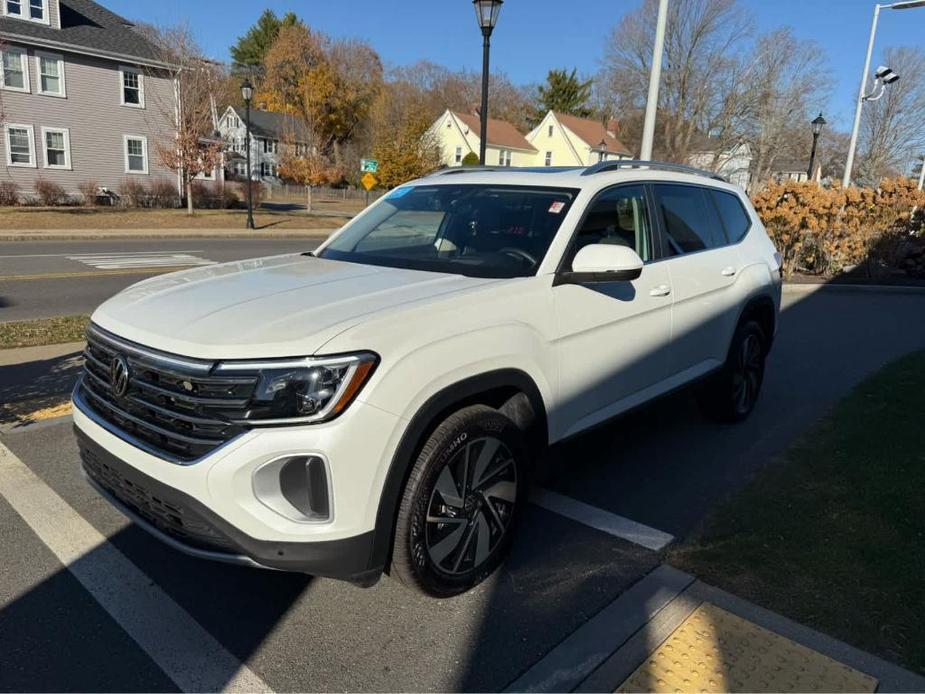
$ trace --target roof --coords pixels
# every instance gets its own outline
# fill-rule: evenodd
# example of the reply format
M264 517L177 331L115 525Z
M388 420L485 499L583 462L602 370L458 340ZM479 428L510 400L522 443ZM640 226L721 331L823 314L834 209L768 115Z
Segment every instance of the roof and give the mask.
M518 149L533 152L537 151L512 124L502 120L489 118L487 130L487 144L496 147ZM453 112L454 116L462 122L478 137L481 131L480 119L478 115Z
M282 140L289 136L293 136L298 142L307 142L311 140L309 128L298 118L289 114L260 110L252 108L250 112L250 127L253 134L260 137ZM243 122L245 114L236 107L231 107Z
M556 119L592 148L600 152L600 143L605 143L605 152L624 155L631 155L630 151L616 136L614 132L607 129L602 122L591 119L582 118L559 112L554 112Z
M10 40L57 47L75 52L106 56L160 66L166 65L158 49L135 29L131 22L91 0L59 0L61 24L60 29L26 20L0 16L0 34Z

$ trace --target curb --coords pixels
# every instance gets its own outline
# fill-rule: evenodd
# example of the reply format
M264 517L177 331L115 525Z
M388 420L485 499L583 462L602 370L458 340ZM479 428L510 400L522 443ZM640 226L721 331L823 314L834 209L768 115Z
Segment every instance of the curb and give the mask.
M782 289L784 294L807 295L822 291L836 293L879 294L907 294L918 295L925 294L925 286L887 285L858 285L831 283L827 284L823 283L815 284L808 283L804 284L784 283Z

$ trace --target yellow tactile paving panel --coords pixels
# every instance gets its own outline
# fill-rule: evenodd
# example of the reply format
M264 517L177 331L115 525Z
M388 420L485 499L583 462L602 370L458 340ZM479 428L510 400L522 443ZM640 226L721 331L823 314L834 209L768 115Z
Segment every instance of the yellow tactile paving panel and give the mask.
M618 692L875 692L877 680L808 648L708 603L703 603L675 630L619 688Z

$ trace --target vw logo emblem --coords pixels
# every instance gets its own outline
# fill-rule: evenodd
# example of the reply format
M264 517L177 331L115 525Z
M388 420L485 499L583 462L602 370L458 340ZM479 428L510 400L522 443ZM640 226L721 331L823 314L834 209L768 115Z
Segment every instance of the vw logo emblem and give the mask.
M112 359L110 367L110 382L113 396L120 398L124 396L128 389L130 377L130 373L128 364L125 358L117 355Z

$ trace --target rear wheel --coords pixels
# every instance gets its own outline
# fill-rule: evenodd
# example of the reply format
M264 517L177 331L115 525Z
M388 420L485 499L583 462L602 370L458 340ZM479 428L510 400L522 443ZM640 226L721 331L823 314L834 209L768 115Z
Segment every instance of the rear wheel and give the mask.
M405 584L437 597L447 597L463 592L480 583L498 567L509 550L513 529L526 489L526 450L522 434L513 422L496 410L480 405L465 408L453 414L438 426L420 452L403 495L397 522L391 573Z
M758 398L763 380L768 343L764 332L759 323L753 320L746 320L739 325L733 338L726 362L718 374L703 385L700 394L701 405L708 416L723 422L736 422L744 420L753 410Z

